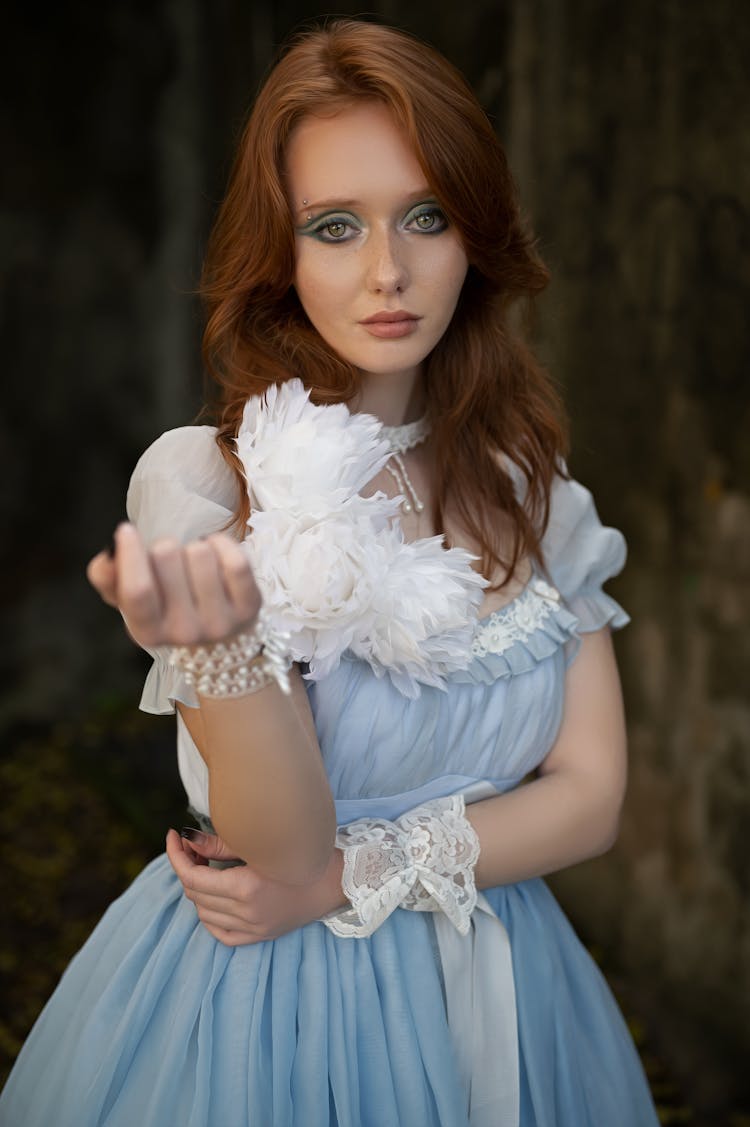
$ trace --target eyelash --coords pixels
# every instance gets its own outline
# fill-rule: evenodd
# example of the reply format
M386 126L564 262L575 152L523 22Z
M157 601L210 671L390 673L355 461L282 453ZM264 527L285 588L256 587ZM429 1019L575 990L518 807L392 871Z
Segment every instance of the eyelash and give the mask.
M435 205L424 205L416 209L411 218L410 223L414 223L423 216L432 217L436 218L436 225L426 228L421 228L417 227L420 233L432 235L439 234L447 228L448 224L447 218L439 207Z
M312 227L311 233L319 238L321 242L329 243L348 242L349 238L342 236L334 236L330 234L330 228L338 226L346 227L356 230L351 222L342 218L326 218L324 221Z
M419 234L435 235L441 233L447 228L448 222L442 210L437 205L422 205L409 213L404 227L408 228L423 216L435 217L437 224L427 228L414 227ZM330 234L330 228L335 227L351 228L355 233L359 230L348 218L327 217L310 229L310 233L326 244L343 243L348 242L353 236L340 235L336 236Z

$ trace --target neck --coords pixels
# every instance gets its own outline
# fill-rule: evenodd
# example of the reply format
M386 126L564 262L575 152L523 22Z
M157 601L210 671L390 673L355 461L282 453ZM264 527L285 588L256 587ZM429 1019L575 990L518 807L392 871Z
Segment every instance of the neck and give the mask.
M361 391L352 406L353 410L375 415L387 426L397 426L414 421L424 415L426 404L423 375L419 370L409 373L386 373L375 375L363 375Z

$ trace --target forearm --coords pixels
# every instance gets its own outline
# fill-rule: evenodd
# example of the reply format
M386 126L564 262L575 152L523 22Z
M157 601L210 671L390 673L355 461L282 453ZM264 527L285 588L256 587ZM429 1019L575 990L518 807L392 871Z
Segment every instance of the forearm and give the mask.
M393 822L355 821L340 831L337 842L345 854L342 883L347 905L341 911L333 883L337 867L330 866L331 913L323 921L337 936L369 936L397 908L444 912L461 934L467 934L476 898L474 889L518 882L569 865L604 851L613 839L619 805L604 783L604 776L586 777L580 772L560 771L548 774L514 792L465 807L461 796L449 796L422 804Z
M88 577L106 601L119 608L133 638L146 649L169 646L174 662L199 695L199 708L178 705L181 717L208 768L210 813L220 835L235 852L266 877L299 885L316 879L329 864L335 841L335 813L307 697L298 669L290 670L291 696L284 695L274 681L284 674L281 639L267 633L261 623L261 597L241 545L222 533L182 545L175 537L156 540L147 549L137 528L125 522L116 528L114 557L102 552L89 563ZM226 698L228 684L245 694ZM219 655L223 662L220 674L213 661ZM213 647L221 644L220 656Z
M483 888L512 883L547 874L601 854L611 847L616 837L624 785L589 778L582 773L562 770L539 777L506 794L481 801L467 807L466 815L478 835L481 849L476 871L477 886Z
M208 767L210 814L215 827L227 844L262 876L291 883L306 883L316 878L329 862L335 838L335 810L299 674L292 677L292 695L286 697L274 682L257 692L229 700L202 697L200 710L181 708L181 713Z
M602 630L582 636L580 652L567 671L564 715L556 743L541 765L539 777L511 792L470 806L467 814L480 839L481 850L476 877L481 888L542 876L607 851L615 840L627 779L626 732L619 681L609 630Z

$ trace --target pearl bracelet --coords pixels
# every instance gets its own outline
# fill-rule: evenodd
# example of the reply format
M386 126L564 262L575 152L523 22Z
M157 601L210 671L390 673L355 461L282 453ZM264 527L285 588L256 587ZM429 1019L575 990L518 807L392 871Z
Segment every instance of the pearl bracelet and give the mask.
M221 642L208 646L190 647L186 646L172 647L169 662L181 671L187 684L195 687L199 695L212 698L225 699L256 692L274 680L285 695L290 693L289 671L292 662L287 652L289 637L287 633L270 629L265 613L262 608L252 631L239 634L227 642Z

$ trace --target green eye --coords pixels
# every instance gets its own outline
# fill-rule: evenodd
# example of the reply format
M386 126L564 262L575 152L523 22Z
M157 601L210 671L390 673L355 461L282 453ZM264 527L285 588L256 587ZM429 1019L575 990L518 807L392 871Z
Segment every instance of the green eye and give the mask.
M355 220L344 216L324 216L310 222L302 231L303 235L307 233L321 242L331 244L335 242L347 242L358 234L359 228Z
M442 210L437 205L429 204L423 204L408 215L406 219L406 227L428 234L438 234L445 230L449 224Z

